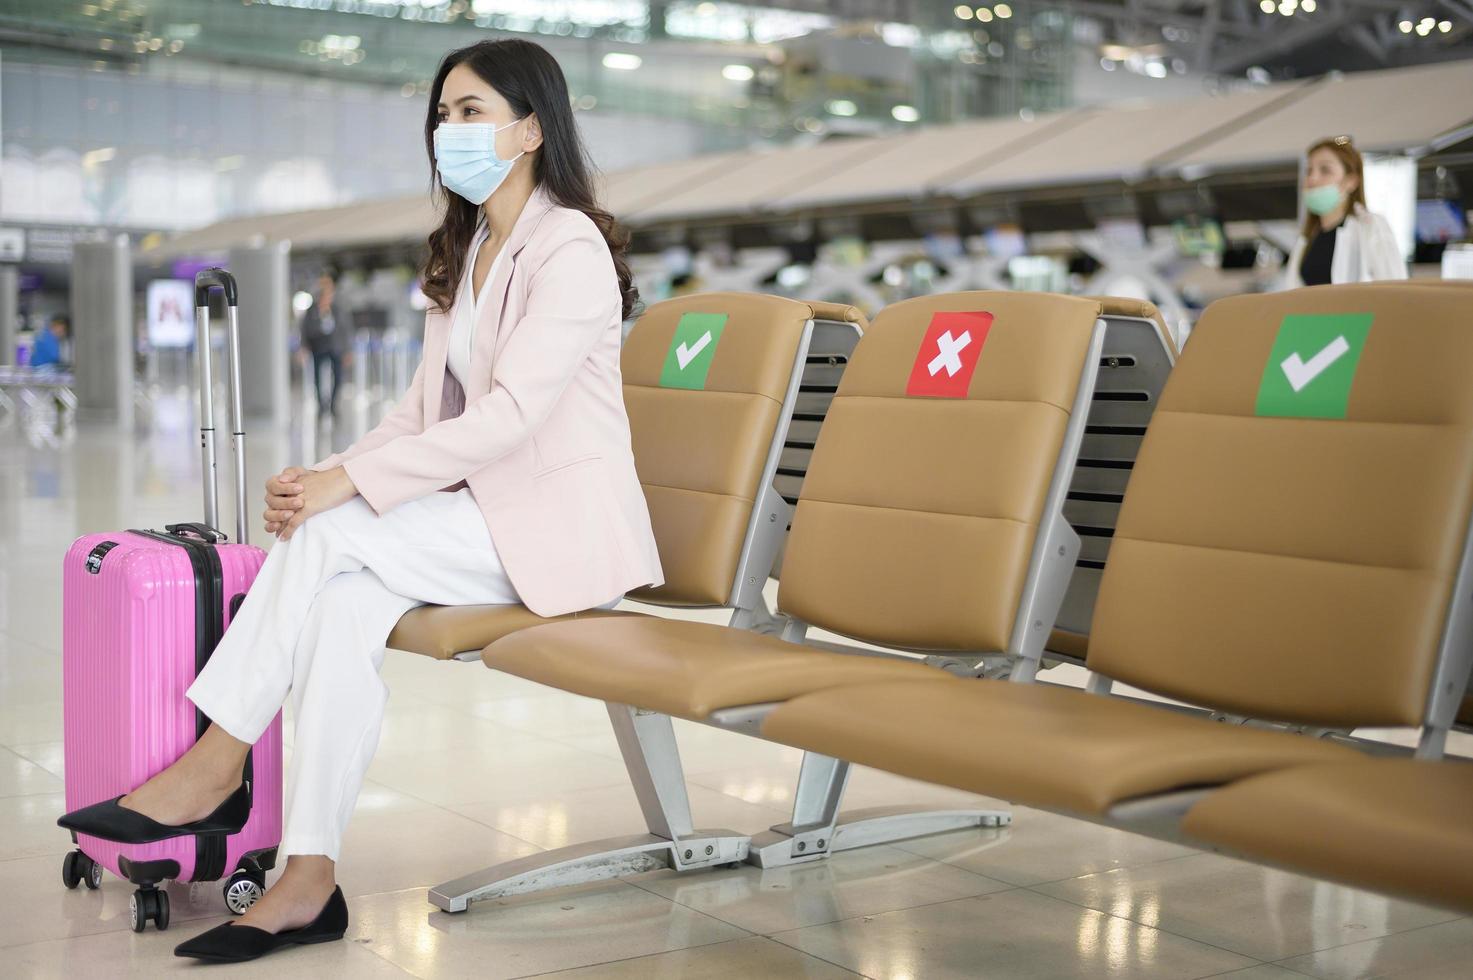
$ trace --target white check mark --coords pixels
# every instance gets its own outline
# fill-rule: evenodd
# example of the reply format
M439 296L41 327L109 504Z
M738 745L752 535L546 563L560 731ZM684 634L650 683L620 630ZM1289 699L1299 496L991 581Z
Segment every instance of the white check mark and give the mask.
M1292 354L1281 363L1281 367L1290 385L1296 393L1300 391L1348 352L1352 349L1343 335L1337 337L1307 361L1303 361L1298 353Z
M712 333L708 330L692 345L688 347L683 341L676 347L676 354L680 369L684 370L712 341Z

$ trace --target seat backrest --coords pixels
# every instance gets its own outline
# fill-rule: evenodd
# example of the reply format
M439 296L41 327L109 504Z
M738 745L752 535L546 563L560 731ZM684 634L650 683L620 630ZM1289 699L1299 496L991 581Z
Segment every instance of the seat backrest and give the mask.
M1326 726L1421 725L1428 714L1434 677L1443 661L1454 582L1464 564L1473 494L1473 331L1462 291L1376 285L1318 287L1220 300L1206 310L1170 378L1133 470L1096 606L1087 662L1092 670L1161 694L1237 714ZM1442 692L1451 718L1456 691Z
M666 580L664 586L632 592L629 598L669 605L724 605L732 602L736 570L752 532L753 508L775 463L803 364L814 311L810 304L761 294L712 292L655 303L643 313L625 341L621 359L625 403L630 421L636 466L644 488Z
M1083 661L1096 597L1118 519L1119 508L1141 442L1178 352L1160 312L1149 301L1107 296L1087 296L1101 303L1105 330L1104 347L1078 459L1064 507L1065 516L1080 539L1080 552L1047 647L1050 652L1076 661Z
M858 639L907 649L994 652L1007 651L1033 555L1034 543L1083 377L1092 379L1100 303L1071 297L1015 292L964 292L907 300L885 308L860 340L828 412L807 472L787 546L778 600L782 611L810 624Z

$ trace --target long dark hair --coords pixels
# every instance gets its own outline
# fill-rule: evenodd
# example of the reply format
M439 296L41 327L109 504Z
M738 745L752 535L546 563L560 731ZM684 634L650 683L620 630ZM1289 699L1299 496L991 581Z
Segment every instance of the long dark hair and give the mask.
M575 124L565 77L555 58L542 46L520 39L485 40L450 52L441 62L430 90L424 135L431 166L432 188L444 211L443 223L428 237L429 253L422 272L422 290L438 311L449 312L464 271L465 256L478 222L478 206L443 188L436 173L433 134L439 123L438 107L446 77L458 65L465 64L506 99L517 119L536 113L544 142L534 158L534 179L555 204L585 213L599 229L610 249L622 297L622 317L628 319L637 307L638 295L625 255L631 236L598 202L592 177L593 168Z

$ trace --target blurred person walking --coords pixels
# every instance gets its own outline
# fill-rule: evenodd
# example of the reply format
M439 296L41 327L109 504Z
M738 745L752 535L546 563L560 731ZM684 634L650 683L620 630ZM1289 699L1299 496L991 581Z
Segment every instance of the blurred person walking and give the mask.
M325 271L318 278L318 294L313 304L303 314L300 328L304 357L311 358L320 418L336 417L339 388L344 366L351 361L354 332L351 314L336 296L336 280L333 272ZM324 367L331 377L324 389Z
M69 322L65 315L57 314L50 318L47 328L37 332L30 355L29 364L32 368L50 371L61 371L67 362L64 347L69 335Z

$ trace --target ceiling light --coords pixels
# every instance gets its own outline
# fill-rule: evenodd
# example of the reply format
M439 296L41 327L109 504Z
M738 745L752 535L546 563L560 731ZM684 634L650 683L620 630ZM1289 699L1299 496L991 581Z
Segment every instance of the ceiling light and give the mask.
M626 52L610 52L603 57L602 62L604 67L616 70L636 70L642 66L642 58L638 55Z
M743 64L728 64L722 70L722 74L725 79L732 81L743 82L752 80L755 74L754 70L751 66Z
M1423 24L1419 24L1416 29L1417 34L1424 37L1431 33L1431 25Z
M831 115L846 117L851 117L857 115L858 109L855 103L849 100L841 99L826 102L826 109Z
M1452 25L1450 21L1444 20L1438 23L1438 30L1442 33L1448 33L1451 31Z
M973 16L973 12L971 8L963 4L959 4L954 9L954 14L958 19L965 20L970 20Z
M1260 9L1265 13L1273 13L1275 6L1273 0L1261 0L1260 5Z
M1317 8L1317 4L1316 0L1302 0L1301 5L1301 9L1308 13L1314 12Z
M1001 19L1007 19L1011 17L1013 12L1010 6L1006 3L999 3L994 5L993 11L996 16Z
M1167 76L1167 68L1163 63L1154 61L1146 63L1145 71L1148 76L1159 79Z
M902 104L892 108L891 113L892 117L897 121L909 123L918 121L920 115L914 106Z
M1405 34L1410 34L1412 31L1414 26L1410 20L1402 20L1398 26L1400 31Z
M984 23L988 23L993 22L994 16L990 9L983 7L979 7L976 11L976 17L979 22Z

